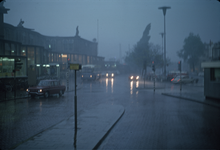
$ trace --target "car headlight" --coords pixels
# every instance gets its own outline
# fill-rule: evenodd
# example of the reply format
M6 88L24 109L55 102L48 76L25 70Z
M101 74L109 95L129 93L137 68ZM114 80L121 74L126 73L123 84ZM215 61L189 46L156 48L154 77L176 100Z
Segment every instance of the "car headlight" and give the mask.
M37 91L41 93L42 91L42 89L40 89Z
M114 77L114 74L112 72L111 76Z
M26 92L29 92L31 90L27 89L26 88Z
M83 79L83 74L82 77Z
M136 79L137 81L139 78L139 76L137 76Z
M133 76L131 76L130 79L133 79Z
M108 77L108 73L106 73L106 77Z
M92 75L90 75L90 78L92 78Z

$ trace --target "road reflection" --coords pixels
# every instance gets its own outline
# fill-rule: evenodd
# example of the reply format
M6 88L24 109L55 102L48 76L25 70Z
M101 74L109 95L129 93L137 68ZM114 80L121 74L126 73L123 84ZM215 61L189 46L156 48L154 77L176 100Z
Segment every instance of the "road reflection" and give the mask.
M106 92L108 92L108 86L110 86L111 84L111 93L115 92L114 91L114 78L108 79L107 77L106 79ZM111 82L110 85L109 84L109 82Z
M139 81L136 81L136 88L140 87L139 86Z
M108 92L108 78L106 78L106 92Z
M41 113L42 111L42 101L40 101L40 106L39 104L40 110Z
M130 93L132 96L133 92L133 81L131 81L130 84Z
M134 83L134 81L130 81L130 94L132 95L134 91L134 87L135 86L135 88L138 88L139 86L139 81L135 81ZM137 90L134 94L138 95L138 91ZM134 85L134 84L135 84L135 85Z
M111 93L113 93L113 91L114 79L112 77L111 82Z

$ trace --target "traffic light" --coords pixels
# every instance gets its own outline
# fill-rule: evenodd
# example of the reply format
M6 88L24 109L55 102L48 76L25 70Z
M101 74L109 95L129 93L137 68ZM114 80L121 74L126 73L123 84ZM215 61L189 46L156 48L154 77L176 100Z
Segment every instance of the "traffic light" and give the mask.
M18 71L22 68L22 64L23 64L20 59L15 59L14 64L14 68L13 72Z
M70 67L70 58L67 58L67 69L71 68Z
M152 70L155 71L155 68L154 61L152 61Z
M181 61L179 61L178 64L178 70L181 71Z

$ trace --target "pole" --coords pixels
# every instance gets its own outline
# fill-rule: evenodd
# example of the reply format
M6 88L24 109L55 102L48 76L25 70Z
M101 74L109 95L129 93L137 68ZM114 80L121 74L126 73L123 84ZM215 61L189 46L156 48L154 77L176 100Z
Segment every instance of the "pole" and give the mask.
M154 71L154 93L155 91L155 69Z
M76 82L76 69L75 72L75 93L74 100L75 114L75 128L74 141L74 146L76 149L76 144L77 130L77 101L76 88L77 87Z
M163 44L163 37L164 33L162 33L162 57L164 60L163 56L164 57ZM165 72L163 71L164 69L164 63L163 61L162 72L162 74Z
M182 90L182 86L181 75L181 68L180 70L180 92ZM180 63L180 65L181 65L181 64Z
M164 74L166 77L166 35L165 22L165 13L164 16L164 63L165 61L164 70Z
M14 100L16 100L16 71L14 69Z

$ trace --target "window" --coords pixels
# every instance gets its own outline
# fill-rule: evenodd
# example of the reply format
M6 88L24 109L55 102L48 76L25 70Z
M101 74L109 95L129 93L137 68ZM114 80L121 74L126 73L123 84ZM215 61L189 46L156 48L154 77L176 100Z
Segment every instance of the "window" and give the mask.
M20 51L21 56L26 56L26 47L22 46L21 49L21 53Z
M3 43L4 42L0 41L0 55L3 55L4 53Z
M40 50L39 48L36 48L36 64L41 64Z
M10 50L10 46L9 43L5 43L5 55L10 55L11 54Z
M35 64L35 56L34 47L28 47L28 66L32 65L33 67Z
M220 81L220 68L211 68L210 71L210 75L211 81Z

